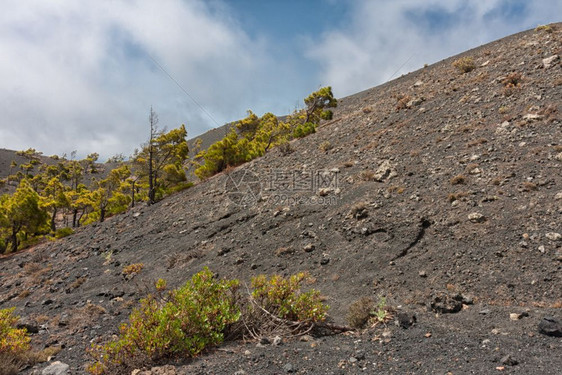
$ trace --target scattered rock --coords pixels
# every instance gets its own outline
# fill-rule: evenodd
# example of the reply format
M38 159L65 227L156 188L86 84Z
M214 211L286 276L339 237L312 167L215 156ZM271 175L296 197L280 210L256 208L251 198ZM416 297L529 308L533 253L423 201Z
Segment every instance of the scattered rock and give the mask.
M283 366L283 371L287 373L293 373L294 371L294 366L290 363L288 363Z
M455 313L461 311L462 307L462 296L457 294L456 295L452 295L445 293L435 293L430 302L430 309L435 312L440 313Z
M39 332L39 326L37 322L33 320L25 318L22 318L17 324L17 329L21 329L25 328L26 329L28 333L30 333L34 334Z
M305 342L309 342L314 341L313 337L309 335L304 335L300 337L300 341Z
M420 97L418 98L413 99L406 104L406 107L409 108L413 107L414 106L418 106L424 102L426 98Z
M60 327L64 327L68 326L69 322L69 318L67 314L66 313L62 313L59 318L58 325Z
M427 277L427 275L426 271L422 270L420 271L419 271L418 275L423 278Z
M361 361L365 359L365 352L362 350L357 350L354 356L357 360Z
M474 303L474 297L471 295L462 293L460 297L461 298L461 302L466 305L473 305Z
M538 326L539 332L548 336L562 337L562 322L554 317L546 317L541 320Z
M562 235L559 233L553 232L549 232L548 234L547 232L545 236L550 240L553 241L561 241L562 239Z
M384 161L383 161L375 172L373 179L376 181L381 182L385 180L388 180L398 175L396 171L390 162L390 161L386 160Z
M311 243L309 243L307 244L303 247L303 250L306 252L311 252L315 249L315 245Z
M470 221L474 223L482 223L486 221L487 220L485 216L484 215L480 213L475 212L468 215L469 222Z
M69 365L65 363L59 361L55 361L47 367L46 368L42 370L41 374L44 375L66 375L70 374L69 367Z
M272 341L272 343L274 346L278 346L282 344L283 342L282 338L279 336L275 336Z
M502 357L500 361L502 365L510 366L514 366L518 364L518 361L514 359L511 355L510 356L509 354L503 357Z
M539 120L543 118L544 116L538 114L532 113L530 113L523 116L523 120L525 120L529 122L536 120Z
M545 253L546 251L546 249L544 245L540 245L538 248L538 249L541 253Z
M562 192L558 192L555 196L554 199L557 200L562 200Z
M396 324L401 327L405 329L409 328L410 327L414 324L415 324L417 319L415 314L413 314L405 312L401 312L397 314L396 319Z
M510 313L510 320L515 321L522 319L523 317L527 317L530 315L526 312L521 312L523 313Z
M158 367L154 367L149 370L135 370L130 374L133 375L177 375L177 372L175 367L171 365L166 365L164 366Z
M551 56L542 60L543 65L545 69L551 68L554 64L555 65L560 58L558 55L555 55Z
M221 248L220 248L217 253L218 256L222 256L230 252L231 250L231 248L225 247Z

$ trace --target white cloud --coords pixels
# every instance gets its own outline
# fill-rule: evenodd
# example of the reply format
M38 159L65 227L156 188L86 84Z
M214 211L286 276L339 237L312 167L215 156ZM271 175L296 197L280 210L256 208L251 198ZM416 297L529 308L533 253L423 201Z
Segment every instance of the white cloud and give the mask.
M320 83L332 85L337 96L349 94L385 81L413 54L412 58L397 75L493 39L548 21L561 14L562 0L548 0L537 2L501 0L463 1L459 0L397 1L358 0L351 2L351 18L338 24L349 26L319 36L312 35L277 41L258 36L252 38L244 29L244 20L233 19L231 9L237 2L194 0L107 0L85 1L3 0L0 23L0 146L17 150L32 147L49 154L78 150L80 156L98 151L104 158L120 152L128 154L146 139L148 111L152 104L160 117L160 125L172 128L186 122L189 136L194 136L215 125L153 62L152 57L202 105L208 110L219 124L241 118L248 108L259 114L269 111L280 114L288 112ZM432 29L431 23L426 23L440 11L454 20ZM522 17L510 13L513 4L528 4ZM326 6L339 0L327 0ZM309 43L301 42L308 37Z
M402 74L422 67L424 63L431 63L498 38L541 24L560 21L554 18L562 15L562 0L548 0L537 2L498 0L465 1L461 0L432 0L422 2L415 0L380 1L362 0L354 2L354 8L349 25L343 29L330 31L311 47L311 51L308 56L320 63L323 79L333 86L336 95L343 96L377 85Z
M151 61L152 57L221 123L240 117L258 95L257 88L260 80L267 75L268 60L265 42L250 39L223 9L213 11L202 1L78 1L9 0L3 2L3 11L0 17L0 98L0 147L15 149L33 147L48 154L69 152L75 149L82 155L96 151L106 157L119 152L128 153L145 140L148 111L151 104L160 115L160 125L172 128L186 122L191 136L216 125Z

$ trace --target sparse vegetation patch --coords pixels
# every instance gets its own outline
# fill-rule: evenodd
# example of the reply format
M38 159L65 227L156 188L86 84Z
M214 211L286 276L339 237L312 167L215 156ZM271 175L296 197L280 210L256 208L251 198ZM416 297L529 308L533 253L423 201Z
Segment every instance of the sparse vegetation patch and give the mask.
M466 73L470 72L476 68L476 66L473 58L471 57L464 57L454 61L452 64L458 71L462 73Z

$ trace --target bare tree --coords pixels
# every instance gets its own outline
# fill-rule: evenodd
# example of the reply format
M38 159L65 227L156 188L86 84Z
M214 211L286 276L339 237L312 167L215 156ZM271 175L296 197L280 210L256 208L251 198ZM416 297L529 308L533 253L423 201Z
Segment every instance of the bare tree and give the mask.
M158 122L158 116L151 106L149 115L150 131L150 135L148 147L148 177L149 183L148 200L148 204L155 204L155 194L154 171L154 141L158 134L158 130L157 126Z

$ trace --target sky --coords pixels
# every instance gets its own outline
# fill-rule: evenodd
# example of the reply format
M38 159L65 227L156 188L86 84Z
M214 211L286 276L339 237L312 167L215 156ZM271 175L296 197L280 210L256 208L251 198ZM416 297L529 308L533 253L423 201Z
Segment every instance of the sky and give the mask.
M508 35L544 24L562 21L562 0L181 0L105 0L87 1L65 0L0 0L2 11L0 15L0 148L19 150L34 148L46 155L68 155L76 149L79 158L96 151L104 159L117 154L131 155L148 137L148 117L151 106L158 115L160 127L170 129L186 124L189 139L222 124L244 118L249 109L260 115L269 112L282 115L301 107L303 98L320 87L331 85L336 97L343 97L377 85L455 54Z

